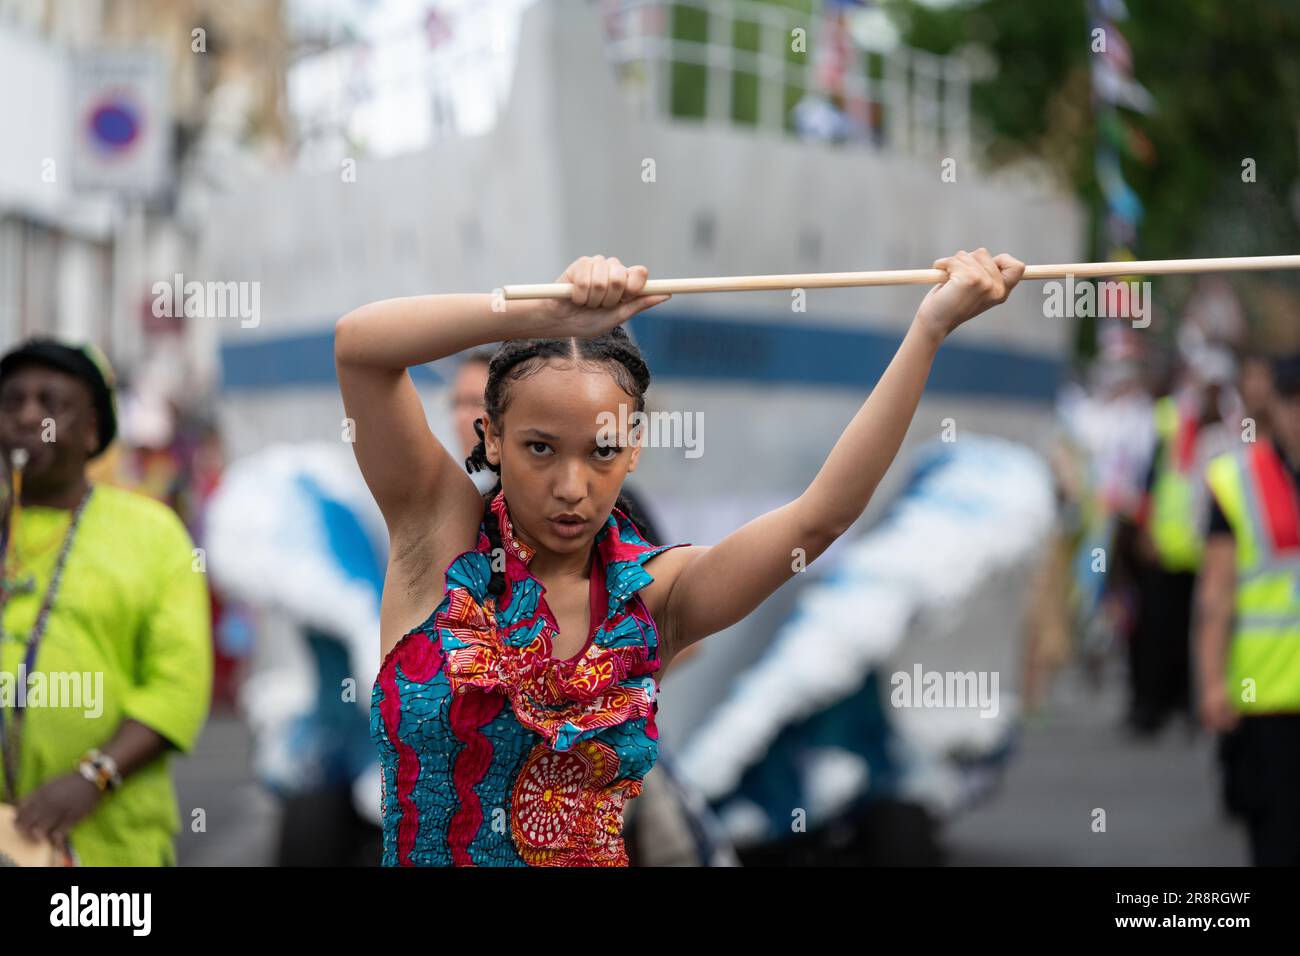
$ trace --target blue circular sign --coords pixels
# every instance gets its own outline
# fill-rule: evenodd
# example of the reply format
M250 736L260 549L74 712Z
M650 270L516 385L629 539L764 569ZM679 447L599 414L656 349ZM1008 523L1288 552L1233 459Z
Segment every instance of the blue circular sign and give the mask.
M110 99L95 105L89 113L89 131L94 142L103 152L117 153L128 150L140 137L142 125L140 115L134 104L122 99Z

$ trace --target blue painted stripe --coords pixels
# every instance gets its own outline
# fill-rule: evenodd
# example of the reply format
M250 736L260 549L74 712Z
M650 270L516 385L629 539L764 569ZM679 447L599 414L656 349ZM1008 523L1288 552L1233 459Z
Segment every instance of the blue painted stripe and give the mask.
M635 316L629 324L656 379L810 386L849 386L869 389L879 378L899 346L900 333L836 327L719 320L705 314L675 313ZM1064 361L1038 352L950 341L938 353L927 389L932 392L1052 401L1066 369ZM224 342L221 351L224 390L233 391L307 385L337 387L333 356L333 330L249 343ZM430 366L411 369L416 382L442 382L442 377Z
M800 385L872 387L879 378L900 345L901 334L844 327L735 322L700 316L681 319L650 313L633 318L629 323L655 377ZM1052 399L1065 372L1064 362L1040 353L948 341L938 353L927 389L934 392L977 394L1023 399Z
M221 387L227 391L273 390L292 387L317 386L338 389L334 360L334 337L331 329L273 338L267 337L250 342L227 339L221 343L220 353L222 366ZM409 370L416 383L439 384L444 378L428 366L416 366Z

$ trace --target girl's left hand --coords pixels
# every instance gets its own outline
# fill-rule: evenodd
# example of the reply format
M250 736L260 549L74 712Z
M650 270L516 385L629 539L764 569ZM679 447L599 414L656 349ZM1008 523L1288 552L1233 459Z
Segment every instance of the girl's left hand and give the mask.
M934 261L934 268L945 270L949 274L944 281L930 290L917 311L916 319L937 341L941 341L961 324L982 312L1005 301L1024 273L1025 264L1006 253L993 257L982 247L971 253L962 250L952 256Z
M607 332L635 315L671 299L671 294L640 296L648 278L648 270L642 265L626 267L616 257L582 256L573 262L556 282L573 284L573 292L570 300L556 299L544 300L537 305L546 317L546 325L540 337L573 337L592 338Z

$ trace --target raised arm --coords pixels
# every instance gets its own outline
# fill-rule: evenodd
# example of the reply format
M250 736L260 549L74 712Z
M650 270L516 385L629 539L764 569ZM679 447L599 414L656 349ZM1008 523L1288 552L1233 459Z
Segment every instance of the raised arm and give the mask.
M428 426L424 410L408 369L479 345L519 336L535 319L527 307L494 312L489 294L445 294L390 299L367 304L342 317L335 326L335 359L345 413L350 420L353 449L364 478L394 538L415 514L429 528L438 528L449 514L461 512L475 516L478 493L463 466L442 446Z
M345 411L352 424L353 449L364 478L384 516L392 537L417 514L421 533L441 527L450 515L462 515L476 529L481 515L481 499L464 468L433 436L408 369L484 344L518 338L595 334L669 298L665 296L635 297L648 276L644 267L625 268L615 260L598 256L578 259L558 280L575 283L574 301L533 300L497 301L490 294L446 294L388 299L363 306L337 320L335 335L335 360ZM601 301L587 302L591 289L599 289Z
M716 545L673 549L654 559L654 573L672 580L663 603L665 641L670 655L743 619L790 577L824 552L862 513L898 451L918 405L939 345L959 324L1004 300L1024 272L1024 264L1006 254L993 258L983 249L938 260L934 266L948 272L948 279L927 293L895 356L858 413L844 431L809 487L795 500L745 524Z

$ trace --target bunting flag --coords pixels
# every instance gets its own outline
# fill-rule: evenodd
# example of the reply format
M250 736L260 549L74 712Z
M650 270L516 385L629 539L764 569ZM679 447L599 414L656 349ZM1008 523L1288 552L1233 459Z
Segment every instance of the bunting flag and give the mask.
M1138 196L1124 180L1117 153L1113 150L1101 150L1097 155L1095 173L1103 195L1106 200L1109 212L1125 223L1129 223L1135 228L1140 224L1144 212L1144 208Z
M1104 230L1107 246L1106 258L1112 261L1133 260L1144 209L1140 199L1123 177L1121 157L1126 157L1143 165L1151 165L1157 157L1153 143L1138 127L1130 113L1149 115L1157 109L1153 95L1135 79L1132 47L1117 25L1129 17L1123 0L1090 0L1090 33L1099 28L1103 31L1104 49L1091 52L1091 82L1098 138L1094 170L1105 203ZM1098 328L1100 353L1110 362L1122 364L1140 361L1145 349L1138 332L1129 323L1106 323ZM1140 276L1121 277L1132 281Z
M1107 30L1106 47L1101 54L1109 67L1118 73L1131 76L1133 60L1131 48L1122 34L1117 30L1111 31Z
M1108 141L1116 143L1125 155L1144 165L1150 165L1156 156L1154 146L1146 135L1132 123L1126 123L1117 111L1108 110L1097 115L1097 122L1101 136Z
M1124 0L1099 0L1098 7L1102 15L1110 19L1118 21L1128 19L1128 13Z
M1089 0L1090 38L1101 31L1102 49L1091 46L1091 81L1097 128L1095 174L1105 205L1104 227L1109 260L1118 261L1132 258L1144 212L1141 200L1125 180L1122 168L1122 156L1147 166L1155 162L1156 152L1151 140L1138 128L1131 114L1149 115L1157 110L1154 97L1134 76L1133 50L1117 24L1129 17L1123 0Z
M1093 88L1096 95L1104 101L1122 106L1144 114L1150 114L1154 109L1154 100L1150 93L1140 84L1117 69L1106 57L1102 56L1096 61L1092 72Z

